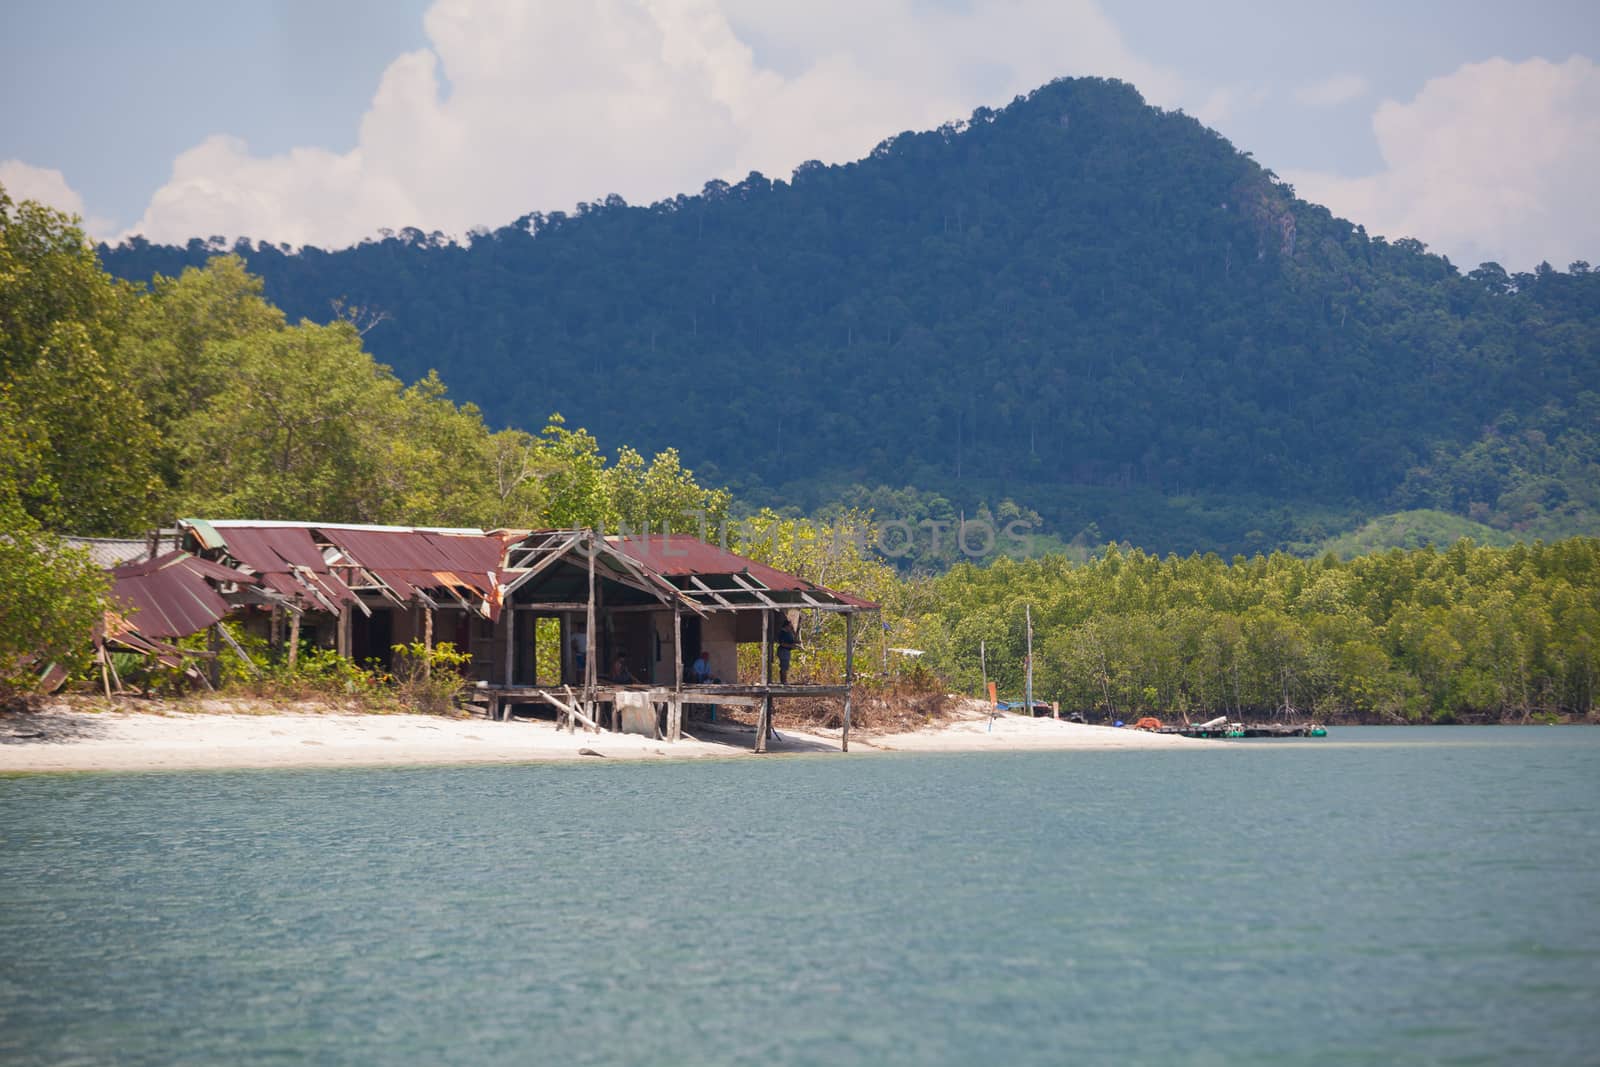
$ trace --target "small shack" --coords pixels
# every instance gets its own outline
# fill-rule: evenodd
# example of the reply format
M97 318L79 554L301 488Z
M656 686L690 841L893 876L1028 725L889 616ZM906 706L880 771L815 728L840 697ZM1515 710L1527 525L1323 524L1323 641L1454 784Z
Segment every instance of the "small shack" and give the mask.
M505 558L503 617L498 633L505 646L493 659L496 669L486 688L492 714L507 714L517 704L544 704L556 709L564 723L633 728L622 709L642 709L647 731L678 740L688 706L742 704L759 708L756 751L766 751L775 698L831 696L844 698L842 749L848 750L856 615L878 605L813 583L684 535L651 534L611 537L589 530L552 530L530 533L510 543ZM790 614L801 611L840 614L846 618L846 670L843 685L806 684L773 679L773 664L781 630ZM736 653L740 644L761 645L759 678L740 683ZM690 665L702 651L709 657L708 679L693 679Z

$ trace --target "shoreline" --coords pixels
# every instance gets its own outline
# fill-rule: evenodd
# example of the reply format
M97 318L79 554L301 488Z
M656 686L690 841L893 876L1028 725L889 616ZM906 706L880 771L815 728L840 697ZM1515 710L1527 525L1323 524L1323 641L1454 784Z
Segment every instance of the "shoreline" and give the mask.
M0 774L474 765L547 762L753 758L754 730L730 724L694 723L677 744L626 734L558 731L553 722L538 720L493 721L408 714L383 714L297 709L242 710L227 706L196 711L83 710L58 706L39 712L0 719ZM1124 729L1004 715L996 717L990 732L987 715L966 712L933 727L901 733L852 732L850 756L898 753L1225 748L1227 744ZM840 754L838 731L782 729L769 745L770 756Z

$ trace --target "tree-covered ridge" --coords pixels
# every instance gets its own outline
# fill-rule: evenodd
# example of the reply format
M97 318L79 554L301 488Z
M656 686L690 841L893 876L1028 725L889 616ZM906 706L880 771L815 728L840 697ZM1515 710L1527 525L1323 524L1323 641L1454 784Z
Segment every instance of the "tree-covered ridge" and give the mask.
M1388 242L1301 200L1252 159L1188 116L1152 109L1126 84L1083 78L1053 83L1000 110L979 109L969 121L890 138L859 163L800 166L788 182L759 176L639 208L612 196L569 213L532 214L459 245L415 229L339 252L241 244L239 250L290 316L328 320L333 299L389 314L367 341L406 377L435 368L497 422L534 427L553 409L604 435L681 449L700 471L751 495L814 508L856 483L936 490L961 507L1010 497L1038 510L1064 540L1090 525L1156 547L1210 547L1205 522L1163 526L1157 506L1123 517L1121 498L1180 494L1208 502L1254 497L1369 514L1411 505L1471 510L1506 528L1592 529L1595 513L1594 398L1600 394L1600 279L1585 266L1512 275L1492 263L1465 275L1412 239ZM133 279L201 263L222 245L197 239L182 249L134 243L102 252L112 272ZM1273 537L1272 507L1254 505L1210 543L1249 548L1252 528L1276 543L1315 539L1300 527ZM1504 440L1508 424L1531 455L1487 478L1451 457Z
M0 537L20 530L131 537L183 515L221 517L498 527L630 524L690 532L727 514L729 494L700 486L670 448L649 459L625 446L610 461L594 436L551 415L541 433L490 429L478 407L451 402L439 377L430 374L408 386L369 354L353 321L290 324L236 257L218 257L173 277L157 276L147 290L111 279L73 221L34 202L13 203L0 187L0 408L6 431L0 438Z
M1225 562L1214 555L1163 558L1111 547L1084 566L1056 557L1025 562L999 561L989 568L960 565L932 583L932 608L920 620L921 635L936 669L974 693L980 681L980 643L987 652L988 673L1006 694L1022 692L1025 647L1024 608L1030 607L1035 631L1035 693L1071 709L1130 720L1140 715L1353 715L1376 721L1449 721L1592 714L1600 681L1600 539L1488 548L1463 540L1448 549L1393 550L1344 562L1331 555L1313 561L1281 554Z

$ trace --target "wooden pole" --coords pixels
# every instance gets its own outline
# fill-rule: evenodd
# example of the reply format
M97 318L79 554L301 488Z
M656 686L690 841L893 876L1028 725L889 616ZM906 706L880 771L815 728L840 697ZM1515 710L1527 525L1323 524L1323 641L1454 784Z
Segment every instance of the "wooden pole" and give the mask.
M295 671L297 662L300 633L301 611L291 608L286 612L287 622L290 628L289 640L288 667L291 674Z
M1033 631L1031 623L1031 606L1025 604L1026 634L1027 645L1026 658L1026 701L1029 718L1033 716L1034 712L1033 697Z
M761 675L762 701L757 728L757 734L754 751L759 754L767 752L767 738L771 720L772 708L772 698L770 692L770 662L771 642L770 637L771 611L762 612L762 640L761 644L762 658Z
M849 729L851 724L853 685L853 653L855 613L846 614L846 668L845 672L846 688L843 712L843 720L841 738L841 752L848 752Z
M514 660L516 649L515 630L516 630L514 605L505 602L502 607L502 620L505 627L503 683L508 688L514 684ZM537 647L535 643L535 663L537 663ZM537 632L537 622L533 627Z
M431 678L431 659L433 650L434 610L431 605L424 608L424 657L422 667L422 673L425 680Z
M350 658L352 651L352 610L350 605L346 604L341 606L338 618L336 640L338 655L343 658Z
M597 678L596 603L595 555L596 555L595 535L591 530L586 543L588 550L587 570L588 580L586 629L586 656L584 686L584 697L585 709L592 721L598 722L597 709L593 706Z
M222 622L213 623L208 636L208 644L211 655L206 671L206 679L210 688L214 691L220 686L220 652L222 646L220 632Z
M681 623L681 606L675 599L673 607L673 647L674 695L670 713L669 728L669 740L675 742L679 740L681 733L683 708L682 699L682 679L683 675Z

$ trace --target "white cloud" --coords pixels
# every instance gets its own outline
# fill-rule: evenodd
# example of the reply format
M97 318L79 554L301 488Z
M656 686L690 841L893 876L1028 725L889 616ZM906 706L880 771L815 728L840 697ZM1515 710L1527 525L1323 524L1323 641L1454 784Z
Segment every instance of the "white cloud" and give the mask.
M107 220L87 216L82 196L69 185L63 173L59 170L37 167L18 160L0 161L0 185L13 201L33 200L82 219L85 231L92 237L102 237L113 228Z
M975 0L963 10L932 8L915 0L821 0L800 6L753 0L600 0L585 4L528 4L517 0L437 0L425 17L430 48L398 57L384 73L349 153L304 149L258 157L238 138L214 136L178 156L170 179L129 232L168 242L217 235L336 246L407 225L459 235L474 225L500 225L530 210L559 210L615 192L636 203L699 189L711 177L739 180L751 169L784 178L800 161L858 159L885 135L963 118L978 104L996 105L1060 75L1102 74L1129 79L1154 102L1177 104L1186 90L1173 76L1132 56L1112 23L1091 0ZM748 41L781 41L786 55L764 65Z
M1416 237L1465 268L1491 258L1512 270L1527 269L1544 259L1562 268L1573 259L1600 260L1600 214L1594 207L1595 174L1600 173L1600 70L1590 58L1574 57L1560 64L1538 58L1516 64L1500 58L1464 66L1447 76L1429 81L1411 102L1386 101L1374 112L1373 127L1386 168L1375 175L1352 178L1312 171L1285 173L1299 194L1390 238Z
M1234 86L1216 88L1207 93L1193 108L1192 115L1206 125L1215 127L1261 106L1270 96L1265 88L1251 88Z
M1370 88L1366 79L1359 75L1346 73L1333 76L1322 81L1298 88L1294 93L1295 99L1303 105L1319 108L1329 108L1353 101L1367 94Z

